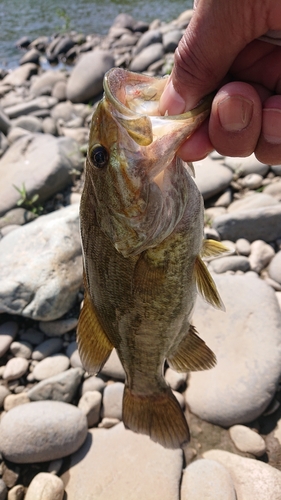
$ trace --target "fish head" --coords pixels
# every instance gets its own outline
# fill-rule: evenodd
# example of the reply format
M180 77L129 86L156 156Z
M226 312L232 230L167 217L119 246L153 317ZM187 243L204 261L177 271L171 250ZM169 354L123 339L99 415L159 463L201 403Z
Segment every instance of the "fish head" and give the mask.
M169 235L182 216L188 196L186 180L186 166L176 155L177 150L183 141L198 127L208 114L210 109L210 102L205 102L193 111L177 116L161 116L159 110L159 101L167 82L167 78L155 78L145 75L137 74L118 68L114 68L105 75L104 84L105 94L92 118L86 166L86 183L91 185L97 221L103 232L109 237L116 249L126 257L139 254L146 249L155 246Z

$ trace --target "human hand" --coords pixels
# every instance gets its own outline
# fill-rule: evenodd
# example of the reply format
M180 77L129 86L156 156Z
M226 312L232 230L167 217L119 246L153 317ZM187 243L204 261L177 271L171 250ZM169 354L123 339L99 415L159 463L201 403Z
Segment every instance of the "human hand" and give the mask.
M169 115L178 114L193 108L203 97L212 91L219 89L213 101L210 117L181 147L178 153L185 161L200 160L214 148L223 155L232 156L246 156L254 152L260 161L270 164L277 164L281 162L281 46L271 44L257 39L270 30L281 30L281 2L273 0L201 0L175 54L175 64L168 84L160 101L160 109L163 114L168 110Z

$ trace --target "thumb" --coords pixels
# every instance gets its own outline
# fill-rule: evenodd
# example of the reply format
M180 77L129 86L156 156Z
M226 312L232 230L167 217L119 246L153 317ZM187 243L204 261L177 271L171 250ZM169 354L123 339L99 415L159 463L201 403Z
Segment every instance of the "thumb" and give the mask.
M217 89L240 51L255 38L265 33L268 29L263 22L255 23L253 12L256 2L258 9L262 8L259 1L244 0L241 4L241 0L201 0L183 36L175 53L174 68L160 101L160 110L162 114L179 114L194 107L207 94Z

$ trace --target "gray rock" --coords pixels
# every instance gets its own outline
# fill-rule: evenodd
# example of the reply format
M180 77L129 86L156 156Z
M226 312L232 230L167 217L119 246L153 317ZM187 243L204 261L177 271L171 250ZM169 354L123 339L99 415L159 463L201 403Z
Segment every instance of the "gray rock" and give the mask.
M273 248L262 240L255 240L251 245L251 253L249 259L250 266L252 270L258 273L268 265L273 258L275 254Z
M14 186L21 190L24 184L28 198L32 198L36 193L39 197L38 201L41 202L47 199L66 187L71 181L70 172L75 168L79 170L82 168L80 160L82 157L76 141L70 138L56 138L50 135L44 134L34 134L28 133L14 143L0 160L0 174L1 178L0 193L0 216L14 207L20 198L20 194ZM24 168L22 168L23 160L24 158Z
M30 134L30 132L20 127L14 127L10 129L10 130L7 137L8 140L10 145L11 145L19 139L25 136L29 136Z
M12 121L13 125L13 126L20 127L34 133L39 133L43 131L42 124L42 120L36 117L32 116L21 116Z
M6 353L17 334L19 329L18 324L14 321L9 321L0 325L0 357L1 357Z
M66 350L66 355L69 357L71 366L74 367L78 367L83 368L83 367L78 350L78 347L76 341L72 341L68 346Z
M3 375L3 379L9 381L18 379L26 373L28 369L29 363L27 359L19 357L15 357L17 358L12 358L7 362Z
M278 201L272 196L263 192L264 193L253 193L241 199L233 201L228 208L228 212L243 211L256 208L260 208L269 206L278 205Z
M22 56L19 62L20 66L21 65L29 63L33 63L37 65L39 65L40 55L41 55L39 51L37 49L33 48L32 48Z
M9 389L5 386L4 385L0 385L0 408L2 408L4 403L5 398L7 397L10 393Z
M29 390L27 394L31 401L50 400L63 401L61 402L71 403L77 391L81 381L83 372L80 368L71 368L70 369L41 381Z
M69 368L69 361L68 357L62 354L54 354L54 355L47 357L38 363L35 367L33 371L34 378L39 381L52 377L63 372Z
M54 106L58 101L53 97L41 96L29 101L25 101L21 103L10 106L5 108L5 112L9 118L16 118L24 115L43 110L48 110Z
M23 85L26 81L30 79L31 76L37 74L38 70L38 66L36 64L32 63L27 63L13 70L2 80L2 84L9 84L15 86L19 86Z
M22 333L21 332L20 338L22 341L26 341L33 345L37 346L38 345L44 341L44 334L38 330L37 330L34 328L30 328L28 329Z
M91 429L84 445L76 454L72 456L69 470L62 475L68 500L85 500L91 491L92 499L107 500L146 500L150 499L173 500L178 499L182 471L183 459L182 450L165 449L152 441L147 436L139 435L125 429L122 423L110 429Z
M61 336L68 332L69 332L76 328L76 327L78 323L78 319L76 318L69 318L61 320L46 322L40 322L39 325L40 330L44 332L48 337Z
M59 459L51 461L48 467L48 472L52 474L58 475L63 465L63 459Z
M25 500L63 500L64 492L64 485L61 479L55 475L45 472L41 472L34 477L31 482L28 488L26 493Z
M71 120L76 117L75 110L74 106L71 101L64 101L66 102L61 102L59 103L55 106L54 107L51 112L51 116L56 120L61 119L65 122L67 122Z
M89 429L98 423L100 419L100 413L102 397L100 392L96 391L88 391L83 394L78 403L78 408L80 408L82 412L86 415Z
M192 463L184 470L181 488L181 500L235 500L237 499L232 479L230 474L224 466L214 460L206 459L199 459Z
M62 36L58 43L56 45L52 54L57 56L59 55L66 54L75 44L71 37L67 36Z
M164 54L164 49L162 43L154 43L143 49L139 54L134 57L130 65L130 71L140 72L145 71L150 65L158 60L163 58Z
M247 272L250 268L249 258L242 256L230 255L232 256L227 256L218 258L213 260L210 265L211 269L217 274L224 273L228 271L234 271L234 272L238 271Z
M19 314L39 320L51 320L59 318L68 311L75 301L81 284L82 268L81 247L78 223L78 208L76 204L71 206L41 217L27 225L22 227L8 235L0 241L0 251L1 255L0 268L0 312L7 312L13 314ZM26 264L32 261L31 265Z
M176 49L180 40L181 40L183 34L182 30L171 30L164 34L163 37L163 44L165 52L174 52Z
M281 348L280 341L281 313L273 290L267 285L255 274L251 272L241 276L224 274L215 276L215 281L225 305L226 312L215 310L200 298L198 298L193 318L193 322L201 336L217 356L217 364L211 371L191 372L185 397L191 411L204 420L218 425L225 426L250 422L263 413L273 397L276 390L281 371Z
M269 270L268 268L270 278L271 278L277 282L277 283L281 284L281 251L279 251L273 258L269 266Z
M0 427L0 451L6 459L16 463L25 463L44 462L64 457L78 450L85 441L87 433L87 421L85 415L76 407L66 403L55 401L39 401L16 407L5 414L1 420Z
M7 135L9 130L11 126L11 123L8 117L4 111L0 108L0 131L4 133L4 135Z
M281 164L277 165L273 165L271 166L271 170L276 174L274 175L281 176Z
M0 500L6 500L7 496L7 488L5 483L1 478L0 481Z
M203 160L194 162L195 176L195 181L204 199L208 199L213 196L225 190L230 184L232 180L233 175L230 169L223 166L220 162L213 160L209 157L208 157Z
M215 460L229 470L236 490L237 499L242 500L254 499L257 500L279 500L281 497L281 472L273 467L267 464L257 460L242 457L226 451L218 450L210 450L204 453L203 452L203 457L210 460Z
M60 81L56 83L53 88L52 91L51 95L60 101L65 101L66 99L66 85L67 87L66 81Z
M125 380L125 373L122 365L115 349L114 348L108 360L105 364L101 371L101 374L105 375L114 379L121 380Z
M104 75L108 70L114 66L114 58L110 52L97 50L82 55L73 70L68 80L67 85L66 94L68 99L73 102L87 102L102 92L103 86L102 87ZM89 71L89 68L95 68L95 71Z
M50 95L53 89L57 82L62 82L60 81L66 82L66 77L64 72L50 70L37 77L33 81L31 85L30 90L31 95L38 96L46 94Z
M134 56L135 56L140 53L143 49L155 43L162 43L162 34L159 30L155 29L156 30L149 30L144 33L139 39L133 51Z
M51 116L49 117L44 118L42 123L43 131L46 134L50 134L56 136L57 134L57 129L56 122Z
M122 13L118 15L117 15L112 24L112 27L126 28L132 31L133 31L136 23L135 19L130 15L126 13Z
M85 379L82 385L82 391L81 389L82 396L85 392L90 391L96 391L103 392L104 389L106 385L104 381L98 376L92 376L86 379ZM1 385L0 387L1 389Z
M105 387L103 397L103 402L102 417L115 418L122 420L122 403L124 388L124 384L120 382L115 382L117 383L110 384Z
M263 192L274 197L277 201L281 201L281 180L276 181L278 182L274 182L266 186Z
M8 225L1 229L1 235L4 237L5 236L16 229L17 229L21 226L17 225Z
M249 256L251 252L251 245L249 241L244 238L239 238L236 242L236 250L238 254L246 256Z
M40 361L49 356L53 354L59 353L62 348L63 344L63 343L62 339L58 338L52 338L44 341L35 348L32 354L32 359L39 361Z
M13 342L10 346L10 350L15 357L22 357L26 359L30 359L31 358L32 350L32 346L30 343L23 341L15 341L17 342Z
M228 239L234 241L242 237L246 238L251 242L260 239L268 242L276 240L281 235L281 204L255 209L250 209L246 211L239 211L219 216L214 219L213 223L213 227L217 230L220 235L221 239Z
M252 454L258 457L262 456L266 450L266 444L264 440L258 433L247 427L242 425L234 425L229 430L230 436L234 443L237 448L238 449L243 452L247 452Z
M269 169L269 165L262 163L257 159L254 154L254 153L247 157L225 157L224 164L233 170L237 174L241 176L245 176L248 174L256 173L265 176Z

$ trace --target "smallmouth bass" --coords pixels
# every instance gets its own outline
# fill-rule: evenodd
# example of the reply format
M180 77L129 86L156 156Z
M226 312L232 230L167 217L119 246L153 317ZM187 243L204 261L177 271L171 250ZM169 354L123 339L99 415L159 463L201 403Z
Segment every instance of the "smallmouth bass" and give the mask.
M169 448L182 447L189 439L189 428L180 406L163 376L164 361L179 372L212 368L216 361L215 355L198 335L190 321L198 290L208 302L218 308L223 306L214 283L202 259L203 255L217 255L227 250L221 243L203 239L203 199L193 179L193 167L184 163L175 153L180 145L199 126L209 113L211 102L208 98L192 111L176 116L160 116L158 105L167 80L134 73L115 67L105 75L104 88L105 93L92 118L85 174L85 181L80 210L82 243L84 258L85 296L77 331L78 346L83 365L89 373L98 373L115 347L126 374L123 402L123 424L133 431L150 435L151 439Z

